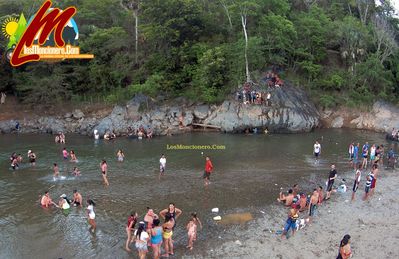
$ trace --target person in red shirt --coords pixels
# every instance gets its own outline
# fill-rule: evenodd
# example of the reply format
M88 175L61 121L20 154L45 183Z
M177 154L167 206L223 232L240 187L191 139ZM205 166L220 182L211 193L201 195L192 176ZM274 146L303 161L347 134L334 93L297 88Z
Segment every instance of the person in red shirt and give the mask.
M206 159L205 170L203 178L204 178L205 182L205 186L209 185L210 175L213 169L213 166L211 161L209 157L207 155Z

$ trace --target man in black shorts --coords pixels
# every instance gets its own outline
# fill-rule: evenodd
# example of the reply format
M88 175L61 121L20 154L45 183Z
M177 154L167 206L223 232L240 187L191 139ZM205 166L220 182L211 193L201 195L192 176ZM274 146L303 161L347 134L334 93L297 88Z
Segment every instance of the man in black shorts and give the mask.
M330 197L332 189L332 187L337 176L337 172L333 163L331 166L331 171L330 169L329 175L327 187L327 192L325 200L328 200Z

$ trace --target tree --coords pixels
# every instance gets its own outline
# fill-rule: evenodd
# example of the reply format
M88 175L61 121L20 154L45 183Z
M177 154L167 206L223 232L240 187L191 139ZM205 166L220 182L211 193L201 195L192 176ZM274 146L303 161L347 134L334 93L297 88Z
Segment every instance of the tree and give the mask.
M376 15L372 20L373 30L373 36L374 43L376 47L376 54L382 65L386 59L395 53L398 49L398 44L395 38L395 33L390 24L385 17Z

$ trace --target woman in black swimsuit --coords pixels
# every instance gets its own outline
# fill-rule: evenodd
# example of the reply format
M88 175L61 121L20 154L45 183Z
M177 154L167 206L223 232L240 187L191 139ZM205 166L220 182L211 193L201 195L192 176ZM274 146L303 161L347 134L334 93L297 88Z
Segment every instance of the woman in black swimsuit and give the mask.
M160 212L160 216L164 219L165 219L167 215L174 219L175 224L174 226L176 225L176 221L178 217L182 214L182 210L176 208L174 203L170 203L169 206L169 208L165 209Z

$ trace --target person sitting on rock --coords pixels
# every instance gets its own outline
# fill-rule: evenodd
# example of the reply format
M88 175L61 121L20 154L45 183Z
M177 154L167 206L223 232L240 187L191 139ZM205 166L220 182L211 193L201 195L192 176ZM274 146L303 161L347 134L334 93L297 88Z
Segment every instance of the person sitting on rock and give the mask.
M148 131L147 132L147 138L150 138L150 140L153 136L153 132L151 128L149 127Z

